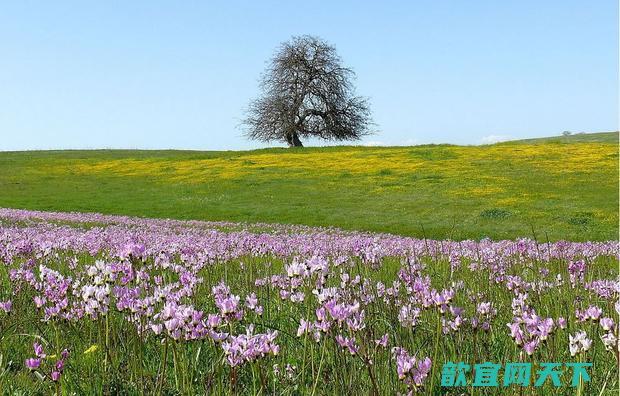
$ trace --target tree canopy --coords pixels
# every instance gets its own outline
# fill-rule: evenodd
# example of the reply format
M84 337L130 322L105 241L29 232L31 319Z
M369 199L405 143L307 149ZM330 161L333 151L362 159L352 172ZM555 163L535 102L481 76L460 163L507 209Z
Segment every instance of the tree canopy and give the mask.
M372 123L367 99L355 95L352 80L355 75L351 69L343 66L335 48L319 38L312 36L298 36L280 45L261 79L261 96L250 104L244 123L248 138L264 141L284 141L290 146L302 146L301 138L315 137L327 140L357 140L370 133L369 127Z

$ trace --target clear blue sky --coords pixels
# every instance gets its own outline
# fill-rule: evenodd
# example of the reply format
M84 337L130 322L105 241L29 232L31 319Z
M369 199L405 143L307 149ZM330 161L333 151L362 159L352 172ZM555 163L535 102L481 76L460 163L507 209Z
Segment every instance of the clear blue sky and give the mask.
M151 148L242 149L266 146L245 140L238 125L248 101L258 93L257 81L274 48L293 35L315 34L334 44L346 64L357 72L357 93L370 98L378 133L363 143L400 144L441 143L475 144L504 137L519 138L554 135L565 131L601 131L618 129L618 8L616 0L544 1L310 1L191 2L187 1L13 1L0 4L0 150L66 148Z

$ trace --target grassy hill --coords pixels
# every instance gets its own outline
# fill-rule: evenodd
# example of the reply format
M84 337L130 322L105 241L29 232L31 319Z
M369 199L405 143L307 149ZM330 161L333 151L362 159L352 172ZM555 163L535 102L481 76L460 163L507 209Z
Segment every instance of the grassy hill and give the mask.
M535 143L575 143L579 142L586 143L584 142L597 143L613 143L618 144L619 140L619 134L617 130L616 132L583 133L573 133L567 136L557 136L510 141L509 143L522 143L526 144Z
M294 223L396 233L437 238L511 238L536 236L539 240L595 240L618 239L618 152L617 133L584 142L587 136L575 135L561 142L556 139L512 142L486 146L431 145L408 147L340 147L217 152L116 150L0 152L0 207L64 211L84 211L168 218Z

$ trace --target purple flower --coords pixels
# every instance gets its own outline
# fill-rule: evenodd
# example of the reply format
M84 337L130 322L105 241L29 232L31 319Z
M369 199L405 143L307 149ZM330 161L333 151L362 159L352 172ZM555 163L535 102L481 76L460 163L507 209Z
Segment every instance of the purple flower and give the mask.
M122 259L129 259L133 257L138 258L142 258L146 250L144 245L135 243L129 243L124 246L121 249L118 253L118 257Z
M160 335L163 330L163 325L161 324L152 324L151 327L151 329L155 335Z
M58 371L55 370L51 372L50 377L52 381L56 382L60 379L61 373Z
M603 329L603 330L608 331L612 330L614 327L614 322L612 318L607 317L600 319L600 324Z
M406 350L402 348L396 347L392 351L396 359L396 366L399 379L404 381L408 385L417 387L422 386L431 369L432 363L429 357L419 360L414 356L410 356Z
M222 317L216 314L209 314L206 322L207 326L213 329L217 328L218 327L222 324Z
M239 307L240 298L239 296L231 295L217 295L216 298L215 303L221 314L225 316L233 316L237 311L238 305Z
M534 352L539 343L540 342L536 339L533 340L527 343L523 346L524 351L526 352L528 356L531 356Z
M252 311L259 315L262 315L263 311L263 307L259 305L258 304L258 300L255 293L251 293L250 295L246 296L246 306Z
M413 306L409 304L402 306L399 312L399 316L398 317L399 321L403 327L411 327L411 328L416 326L422 309Z
M8 301L0 302L0 310L2 310L6 313L8 313L11 311L12 307L12 301L10 300L6 300Z
M311 329L311 323L302 318L301 320L300 318L300 324L297 331L297 337L299 337L303 335Z
M62 372L64 367L65 362L63 361L65 360L61 359L57 361L56 361L55 365L55 369L60 372Z
M579 283L583 282L585 275L586 268L586 264L584 260L580 260L576 261L571 261L568 266L568 270L571 284L573 288Z
M553 319L549 318L539 320L536 331L532 332L542 341L546 340L549 335L553 330L554 328L554 324Z
M269 355L278 355L280 346L275 343L275 339L278 335L278 331L269 331L264 334L253 334L253 326L249 325L245 334L241 334L237 336L229 336L227 340L222 343L222 348L224 351L227 363L232 367L240 365L246 362L250 362L262 357Z
M521 345L523 343L524 335L519 322L515 322L507 325L509 327L510 331L510 336L513 338L517 345Z
M255 293L251 293L250 295L246 296L246 305L249 309L253 310L257 307L258 303L258 300Z
M358 352L359 348L356 344L355 339L342 336L343 335L336 335L335 339L339 346L343 348L348 350L351 355L354 355Z
M492 306L491 302L481 302L483 303L479 303L477 307L477 313L480 315L488 315L490 312L491 314Z
M595 321L599 319L603 312L601 308L597 306L590 306L587 310L586 312L588 316L590 319Z
M431 358L427 357L422 360L419 360L416 365L415 369L413 372L413 380L416 386L421 386L428 375L431 369L432 365Z
M165 327L168 332L172 332L178 329L181 325L180 321L176 318L172 318L163 323Z
M43 346L40 344L36 342L34 344L33 342L33 347L35 355L40 358L45 358L46 356L46 354L44 352Z
M565 318L563 317L559 317L557 321L558 325L560 329L565 329L567 326L567 322Z
M34 370L40 367L41 361L41 359L39 358L29 358L25 360L25 364L30 370Z
M387 347L388 339L389 335L386 333L379 339L375 340L375 344L378 346L385 347Z
M45 297L37 296L36 295L33 299L36 307L39 308L41 308L44 304L45 306L46 301Z

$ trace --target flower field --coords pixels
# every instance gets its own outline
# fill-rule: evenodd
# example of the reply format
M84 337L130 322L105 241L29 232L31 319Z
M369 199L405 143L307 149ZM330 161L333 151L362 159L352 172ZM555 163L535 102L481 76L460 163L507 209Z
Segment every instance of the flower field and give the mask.
M543 241L595 241L618 240L618 132L599 134L585 134L582 141L524 143L514 142L482 146L433 145L393 147L306 147L301 151L275 148L245 151L113 150L79 150L0 152L0 207L65 212L73 211L188 220L283 223L393 234L430 239L513 239L526 237Z
M537 242L528 239L501 241L442 241L298 226L144 219L128 217L0 209L0 394L356 394L532 394L618 394L619 242ZM448 362L485 363L527 362L538 368L544 362L590 362L590 379L571 386L569 371L562 372L562 387L547 381L536 389L504 384L503 372L499 372L499 387L472 388L475 369L467 373L467 386L442 388L442 366Z

